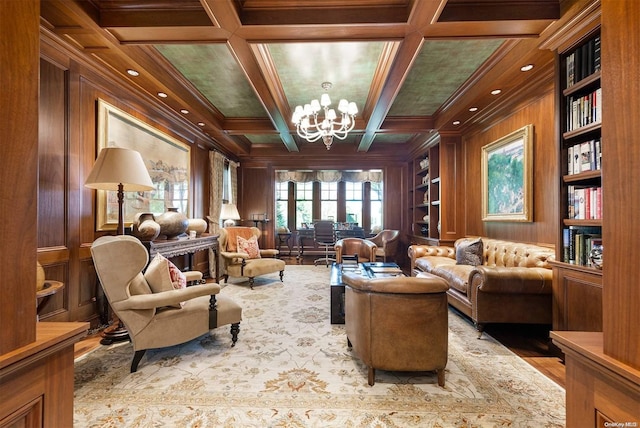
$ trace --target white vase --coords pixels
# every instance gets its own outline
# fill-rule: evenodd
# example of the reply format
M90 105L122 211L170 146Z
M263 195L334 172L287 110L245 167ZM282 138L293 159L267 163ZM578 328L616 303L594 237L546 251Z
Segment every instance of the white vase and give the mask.
M187 231L188 235L191 231L195 231L196 235L197 236L198 236L205 232L207 228L207 223L204 219L198 218L189 218L188 221Z

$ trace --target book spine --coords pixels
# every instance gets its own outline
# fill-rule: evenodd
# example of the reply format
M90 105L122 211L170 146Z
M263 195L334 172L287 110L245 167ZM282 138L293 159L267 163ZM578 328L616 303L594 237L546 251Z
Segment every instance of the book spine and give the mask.
M570 226L568 230L569 256L569 263L571 264L575 264L576 262L575 244L577 231L576 227Z
M594 66L594 72L600 70L601 68L601 39L599 35L594 38L594 60L593 58Z

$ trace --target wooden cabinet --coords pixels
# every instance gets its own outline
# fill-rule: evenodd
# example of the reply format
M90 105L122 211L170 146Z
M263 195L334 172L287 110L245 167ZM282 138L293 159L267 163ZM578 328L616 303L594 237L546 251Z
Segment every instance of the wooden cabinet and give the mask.
M561 330L602 331L602 274L596 255L603 252L602 231L602 143L601 134L602 114L600 32L598 27L574 38L574 42L559 52L557 57L559 122L560 127L559 156L561 160L560 193L560 229L556 257L557 262L553 264L554 276L554 312L553 329Z
M410 198L411 226L411 243L434 245L451 245L462 235L464 216L462 212L462 202L458 195L464 195L464 186L461 147L461 141L459 135L438 135L427 143L425 149L413 158L411 168Z

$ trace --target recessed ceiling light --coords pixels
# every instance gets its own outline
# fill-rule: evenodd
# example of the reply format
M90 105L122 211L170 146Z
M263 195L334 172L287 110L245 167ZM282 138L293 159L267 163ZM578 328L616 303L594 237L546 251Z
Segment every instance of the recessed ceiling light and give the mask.
M130 75L135 77L139 76L140 73L137 71L132 69L128 69L127 72Z
M526 72L531 70L535 67L534 66L533 64L529 64L521 67L521 71Z
M501 90L500 89L496 89L492 91L491 92L492 95L497 95L501 93Z
M189 112L189 111L185 109L181 109L180 112L184 114L188 114Z
M205 125L205 123L203 122L198 122L198 125L202 127L206 126Z
M451 123L454 125L458 125L462 122L458 121L460 120L456 120Z
M470 113L471 112L474 112L478 110L478 107L473 107L469 108Z
M158 92L157 95L162 98L166 98L169 96L166 93L162 92Z

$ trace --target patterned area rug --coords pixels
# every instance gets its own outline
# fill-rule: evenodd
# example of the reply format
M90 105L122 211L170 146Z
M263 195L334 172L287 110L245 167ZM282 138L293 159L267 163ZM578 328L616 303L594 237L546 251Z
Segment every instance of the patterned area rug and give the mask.
M104 346L75 361L75 427L443 427L563 427L565 423L564 390L486 334L478 341L472 324L450 312L449 354L445 388L438 387L435 372L409 373L377 371L375 386L367 385L367 369L347 349L344 325L330 325L329 271L326 267L287 265L283 284L276 274L257 278L253 291L240 279L225 286L221 292L232 297L243 306L243 320L237 345L233 349L227 325L181 346L148 351L135 374L128 373L133 351L129 343Z

